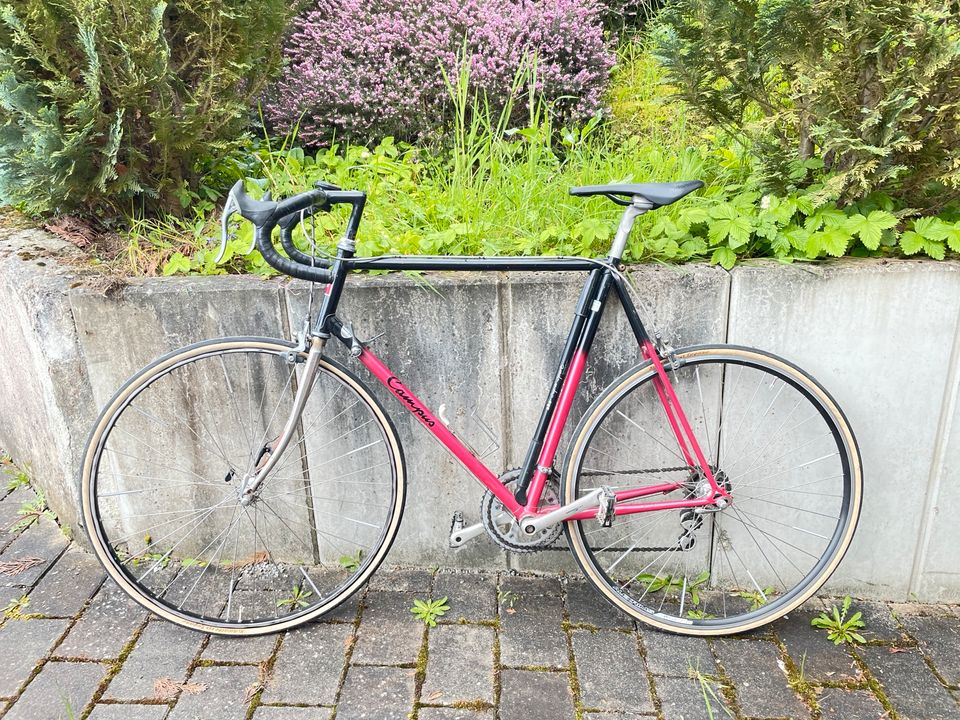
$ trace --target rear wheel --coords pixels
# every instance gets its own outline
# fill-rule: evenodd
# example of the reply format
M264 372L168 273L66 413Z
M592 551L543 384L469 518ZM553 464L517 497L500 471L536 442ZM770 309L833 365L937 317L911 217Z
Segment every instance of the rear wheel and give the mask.
M89 440L82 471L83 511L94 549L111 577L135 600L162 617L185 626L211 633L253 635L281 630L323 615L344 601L363 584L381 562L397 532L404 501L404 464L397 435L381 407L359 380L340 365L323 359L293 440L248 505L240 502L243 477L264 464L289 415L304 365L288 343L270 339L230 338L182 348L144 369L122 387L105 408Z
M567 523L568 542L587 578L606 599L638 620L671 632L695 635L739 633L765 624L796 608L820 588L839 563L853 536L861 501L861 465L854 437L835 401L810 376L774 355L735 346L696 347L676 353L678 362L669 369L670 380L715 477L733 496L726 508L673 508L617 516L608 529L591 520ZM644 363L615 381L586 413L574 436L564 476L564 501L568 503L601 485L618 490L676 483L676 491L625 501L635 504L710 496L710 485L698 470L687 463L657 396L652 365Z

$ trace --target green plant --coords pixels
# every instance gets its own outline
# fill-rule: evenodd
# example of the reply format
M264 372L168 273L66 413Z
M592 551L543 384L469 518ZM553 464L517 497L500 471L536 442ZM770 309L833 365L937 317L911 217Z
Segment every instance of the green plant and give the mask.
M418 599L414 599L414 605L410 608L410 612L416 617L430 627L435 627L437 618L442 617L450 608L447 602L447 596L439 599L425 601Z
M33 522L37 521L41 518L46 518L56 523L56 515L48 508L43 490L37 490L35 498L31 501L27 501L23 502L17 512L18 518L11 526L11 532L18 532L30 526Z
M898 199L899 205L932 215L960 196L960 45L960 18L955 3L923 0L674 0L661 17L657 50L679 95L709 120L742 137L760 163L766 187L779 194L820 182L845 205L881 191Z
M844 643L866 643L865 638L857 631L865 627L865 623L861 618L862 613L858 611L847 617L852 603L850 595L843 598L841 610L834 605L829 613L821 612L819 616L811 620L811 626L827 630L827 637L837 645Z
M498 590L497 596L498 605L508 608L508 612L513 610L516 603L520 598L519 594L513 591L507 590Z
M178 210L184 200L205 190L198 177L213 158L228 152L248 122L249 103L260 95L280 62L280 40L293 8L281 0L257 0L228 6L211 0L184 0L177 3L149 0L20 0L0 4L0 198L33 213L56 213L76 210L109 215L132 204L135 208Z
M294 585L290 596L277 601L277 608L286 607L292 610L302 607L307 607L309 604L307 599L313 595L312 591L307 590L300 585Z
M712 720L715 718L713 707L714 702L724 710L727 715L732 718L734 717L732 712L718 695L713 686L714 683L700 671L699 664L695 668L688 659L688 675L697 681L708 718Z
M355 555L343 555L338 558L338 563L340 567L348 572L355 573L359 568L362 562L363 556L363 549L358 549Z
M2 456L0 459L0 470L7 478L6 487L8 491L13 491L20 488L29 486L29 476L26 469L15 464L9 456Z
M3 617L6 619L22 619L28 616L23 611L27 608L30 602L29 598L25 595L18 598L12 598L2 610Z
M667 596L674 595L679 596L681 592L689 594L693 605L700 605L700 588L709 578L709 571L704 570L697 577L692 579L681 576L675 576L671 574L656 575L644 573L635 576L635 580L644 585L646 593L653 594L663 590Z
M743 590L734 592L735 596L742 598L750 602L750 610L756 610L769 602L769 598L775 593L775 588L771 586L766 586L761 590Z

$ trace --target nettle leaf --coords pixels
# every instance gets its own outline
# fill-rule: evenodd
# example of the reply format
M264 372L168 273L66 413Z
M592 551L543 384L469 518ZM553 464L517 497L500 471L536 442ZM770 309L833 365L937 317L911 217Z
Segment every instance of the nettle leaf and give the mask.
M923 249L925 238L920 234L914 231L910 230L903 233L900 237L900 247L903 252L908 255L913 255Z
M882 210L873 210L866 216L858 213L847 218L845 226L850 232L857 235L864 246L871 250L875 250L879 247L883 231L895 227L897 223L896 217L890 213Z

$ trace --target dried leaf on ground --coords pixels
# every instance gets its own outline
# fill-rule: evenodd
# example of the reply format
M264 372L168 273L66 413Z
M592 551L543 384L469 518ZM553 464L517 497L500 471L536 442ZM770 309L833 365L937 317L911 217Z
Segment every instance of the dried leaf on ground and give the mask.
M0 562L0 574L10 576L15 576L35 566L44 562L44 558L34 557L28 557L26 558L21 558L9 561Z
M173 699L177 693L181 691L186 694L194 695L204 692L208 687L205 683L193 682L188 682L180 683L168 677L163 677L157 679L154 683L154 693L156 699L165 700Z
M44 229L70 242L79 248L86 249L92 246L96 243L99 234L86 222L76 217L67 215L54 218L44 225Z

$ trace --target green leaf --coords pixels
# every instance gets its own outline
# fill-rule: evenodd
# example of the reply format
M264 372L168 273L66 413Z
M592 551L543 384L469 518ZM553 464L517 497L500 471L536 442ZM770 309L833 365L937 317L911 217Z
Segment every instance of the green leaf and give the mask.
M913 255L920 251L924 246L925 238L920 234L909 229L900 236L900 247L903 252L908 255Z
M191 267L191 261L180 252L176 252L171 256L163 266L162 273L165 277L179 273L188 273Z
M931 241L924 241L924 252L933 259L942 260L945 258L945 248L943 242Z
M711 257L711 263L718 264L728 270L732 269L736 262L737 258L736 253L730 248L726 246L723 246L716 248Z
M876 250L879 246L883 231L894 227L897 223L897 218L890 213L882 210L874 210L866 216L858 213L848 218L845 226L852 233L858 235L863 245L871 250Z

